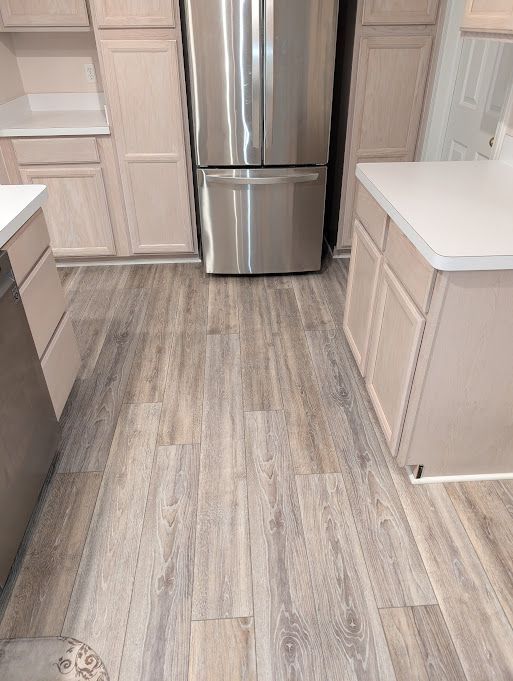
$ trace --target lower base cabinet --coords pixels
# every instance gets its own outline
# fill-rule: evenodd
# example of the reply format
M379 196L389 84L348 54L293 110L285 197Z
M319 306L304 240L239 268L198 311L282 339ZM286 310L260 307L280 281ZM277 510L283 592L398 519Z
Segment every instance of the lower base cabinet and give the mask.
M26 183L47 185L49 192L49 199L43 210L47 220L53 252L56 257L97 257L114 255L116 252L103 175L101 166L49 166L25 168L21 169L22 180Z
M71 320L65 309L65 298L49 246L50 240L42 210L38 210L4 247L8 254L32 335L41 363L42 368L55 412L59 420L78 373L81 361L80 353Z
M381 271L374 315L366 382L368 391L384 433L391 450L395 453L398 447L421 342L425 323L424 318L390 268L385 264Z

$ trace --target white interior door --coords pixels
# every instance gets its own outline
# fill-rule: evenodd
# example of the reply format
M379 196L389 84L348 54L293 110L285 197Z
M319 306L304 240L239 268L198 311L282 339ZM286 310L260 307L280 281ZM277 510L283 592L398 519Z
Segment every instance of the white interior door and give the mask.
M513 66L513 45L496 41L466 38L463 42L462 51L443 149L443 160L457 161L462 160L487 160L493 157L493 140L512 84Z

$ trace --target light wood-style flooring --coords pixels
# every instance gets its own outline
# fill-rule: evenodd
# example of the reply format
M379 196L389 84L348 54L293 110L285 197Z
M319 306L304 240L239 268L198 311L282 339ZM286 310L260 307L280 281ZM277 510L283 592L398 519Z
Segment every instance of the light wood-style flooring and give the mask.
M390 458L341 329L348 263L328 260L321 274L254 278L208 277L197 264L65 269L61 271L83 358L82 370L64 414L58 463L2 600L1 638L65 635L84 641L100 654L114 681L513 681L513 482L412 486Z

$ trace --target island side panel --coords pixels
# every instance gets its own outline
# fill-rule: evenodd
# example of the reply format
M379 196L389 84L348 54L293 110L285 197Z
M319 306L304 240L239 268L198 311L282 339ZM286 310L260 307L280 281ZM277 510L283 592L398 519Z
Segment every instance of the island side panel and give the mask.
M432 308L415 377L398 458L398 464L424 465L423 476L513 473L513 354L511 350L513 338L513 271L477 271L445 273L437 278L436 302L440 313Z

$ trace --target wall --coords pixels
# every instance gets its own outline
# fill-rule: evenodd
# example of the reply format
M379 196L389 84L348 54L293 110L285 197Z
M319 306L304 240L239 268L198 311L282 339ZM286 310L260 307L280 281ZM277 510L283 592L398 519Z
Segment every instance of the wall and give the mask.
M3 104L24 94L23 87L15 56L13 50L13 42L10 34L0 34L0 104Z
M96 46L92 32L61 33L42 33L29 32L11 34L25 93L34 94L60 92L91 92L102 91ZM93 63L96 71L96 83L89 83L86 79L84 67L85 63Z

